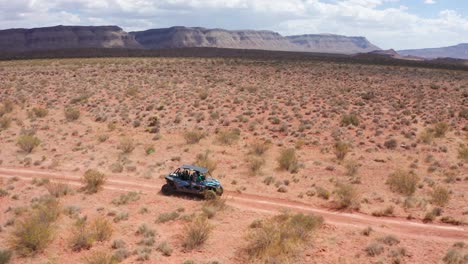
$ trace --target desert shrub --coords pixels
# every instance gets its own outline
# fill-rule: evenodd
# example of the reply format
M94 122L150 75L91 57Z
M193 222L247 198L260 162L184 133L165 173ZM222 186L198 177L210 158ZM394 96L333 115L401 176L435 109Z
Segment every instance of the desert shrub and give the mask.
M161 252L164 256L171 256L173 250L169 244L165 241L163 242L162 242L158 245L157 250Z
M288 171L292 173L296 173L298 171L300 166L298 160L296 153L296 150L293 148L287 148L289 149L285 149L281 150L280 155L277 160L280 169Z
M454 248L450 248L442 259L444 263L449 264L464 264L468 263L468 254L463 255L463 254L461 251L461 250Z
M384 146L388 149L396 149L397 145L397 141L394 139L390 139L384 142Z
M156 221L158 223L163 223L174 220L178 218L179 218L180 214L178 212L174 211L174 212L163 213L159 214L159 215Z
M339 161L344 160L345 157L350 150L350 144L342 141L339 141L335 143L334 147L334 151L336 156Z
M84 262L87 264L114 264L118 263L118 261L115 257L111 255L106 252L103 251L93 252L90 256L84 258Z
M6 250L0 249L0 264L7 264L9 263L12 256L12 252L10 250Z
M92 234L94 239L97 241L104 241L108 240L112 236L113 230L112 223L108 220L102 217L97 217L99 218L94 219L90 226L90 230Z
M132 191L125 194L121 194L118 199L113 199L112 202L113 204L118 206L121 205L125 205L131 202L139 200L140 198L139 194L136 192Z
M14 104L13 101L9 100L4 100L0 106L0 117L1 115L1 114L10 113L12 112L14 108Z
M69 185L62 183L51 183L49 182L46 186L47 191L48 189L49 194L57 198L64 196L70 193L71 193L72 190L70 189Z
M255 175L260 172L261 168L265 163L265 161L262 157L254 156L249 156L247 159L247 164L249 171L251 175Z
M80 110L77 108L71 107L67 107L64 109L64 113L66 120L70 122L73 121L77 120L80 116Z
M185 237L183 241L183 247L189 250L202 246L208 239L211 232L213 228L206 217L199 216L191 223L185 227Z
M434 135L436 138L440 138L444 137L446 133L449 129L449 125L448 124L444 122L440 122L440 123L435 124L433 128L434 134Z
M326 200L328 200L330 196L330 192L322 187L318 186L316 188L317 196Z
M425 144L430 144L432 143L434 139L434 135L433 132L430 131L426 129L427 130L425 130L419 134L419 141Z
M209 95L208 90L204 89L203 90L199 90L198 93L200 99L203 100L207 99L208 95Z
M0 117L0 133L3 130L5 130L9 128L11 124L11 118L7 116L2 116L4 117Z
M125 138L121 138L119 146L119 148L124 154L128 154L132 152L135 149L136 145L133 139L128 137L123 137Z
M268 176L264 178L263 183L267 185L269 185L275 182L275 178L271 176Z
M88 227L88 226L87 222L85 218L80 218L82 219L78 219L74 225L73 232L72 230L72 235L69 241L70 248L74 251L78 251L90 249L92 246L95 240L94 236L92 232Z
M450 199L450 191L445 188L441 186L436 186L431 193L431 203L441 207L445 206L449 201Z
M299 247L308 241L312 231L320 226L323 222L323 218L319 216L299 214L294 214L284 213L269 219L265 220L256 228L251 229L247 237L248 244L245 250L251 261L257 261L261 263L289 263L291 258L295 257Z
M92 169L88 169L85 173L82 179L82 180L85 184L86 185L82 188L89 193L95 193L99 191L105 183L106 179L105 175L97 170Z
M460 145L458 149L458 158L466 162L468 162L468 145Z
M468 108L463 108L465 109L460 110L459 115L460 118L468 119ZM0 115L1 117L1 113Z
M368 226L370 227L367 227L361 231L361 234L365 236L369 236L373 231L372 227Z
M211 159L210 156L210 151L208 150L203 153L197 154L196 159L194 163L195 165L206 168L212 173L216 168L217 166L217 162Z
M357 115L353 114L346 114L342 116L341 123L342 126L350 126L348 125L358 126L359 124L359 119Z
M187 144L195 144L199 142L202 139L206 137L206 134L202 131L194 129L195 130L187 131L184 134L184 139L185 139Z
M47 116L48 112L48 110L44 108L39 107L35 107L32 109L32 113L33 113L35 117L39 118L43 118L43 117Z
M392 246L400 243L400 240L396 237L392 235L386 235L388 236L381 237L377 240L387 245Z
M356 175L359 169L360 165L357 161L353 160L348 160L344 165L346 169L346 173L348 176L352 176Z
M390 216L393 215L394 210L394 206L390 205L391 206L387 206L385 209L377 210L372 212L372 215L378 217L386 216Z
M221 211L225 209L226 207L226 199L224 198L217 197L214 199L205 201L202 208L202 211L205 216L210 219L214 217L218 211Z
M339 183L334 191L335 197L335 202L338 208L341 209L349 208L352 209L358 209L359 207L359 197L358 193L352 185L348 184Z
M415 192L419 178L413 171L397 170L388 177L387 184L389 184L392 190L405 195L411 195Z
M20 256L27 256L34 255L39 252L42 252L53 239L53 223L57 218L60 212L58 201L51 197L47 197L42 199L33 206L33 210L29 216L19 221L15 221L15 226L10 239L10 245Z
M25 135L20 135L17 141L18 146L24 151L28 153L30 153L34 150L33 149L40 145L40 140L36 137L34 135L30 135L24 134Z
M238 129L232 129L228 130L220 131L217 136L217 142L223 145L231 145L235 143L240 137L240 130Z
M270 146L268 143L260 140L255 140L257 141L252 142L250 146L249 154L253 154L259 156L263 155L269 148Z
M381 244L374 242L370 244L365 248L367 255L372 257L380 255L384 251L384 247Z

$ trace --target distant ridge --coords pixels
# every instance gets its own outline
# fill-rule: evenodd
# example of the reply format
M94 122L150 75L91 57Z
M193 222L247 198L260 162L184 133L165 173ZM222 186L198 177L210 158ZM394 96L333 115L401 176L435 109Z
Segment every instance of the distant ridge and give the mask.
M171 48L204 47L242 49L285 51L318 52L345 54L351 54L367 52L380 49L371 43L364 37L351 37L327 34L292 36L285 37L276 32L264 30L238 30L210 29L198 27L175 27L155 29L127 33L117 26L55 26L50 27L27 29L14 29L0 30L0 52L7 52L16 51L20 52L42 50L92 48L152 49Z
M407 56L414 56L421 57L429 59L440 58L455 58L468 60L468 43L463 43L453 46L438 48L418 49L406 50L402 50L398 51L399 54Z

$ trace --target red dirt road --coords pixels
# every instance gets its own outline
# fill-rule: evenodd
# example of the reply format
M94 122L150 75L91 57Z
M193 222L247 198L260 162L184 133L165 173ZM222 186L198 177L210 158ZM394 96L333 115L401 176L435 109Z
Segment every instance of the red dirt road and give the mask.
M293 201L250 194L225 191L228 198L227 202L232 206L245 210L251 210L263 213L274 214L283 209L299 212L307 213L311 213L323 216L326 222L333 225L352 226L358 228L362 228L370 226L375 229L402 236L413 237L428 240L440 240L451 241L468 240L468 229L464 226L455 226L440 224L427 224L417 221L413 221L402 218L392 217L375 217L359 213L350 213L338 211L333 211L322 208L315 208L307 204ZM14 168L6 168L2 167L0 170L0 178L9 178L16 177L21 180L32 180L35 178L47 178L55 182L60 182L67 183L71 185L81 185L79 176L72 173L50 172L51 171ZM146 184L140 181L124 179L125 178L113 175L107 179L104 188L117 191L136 191L158 193L160 189L160 185L150 184Z

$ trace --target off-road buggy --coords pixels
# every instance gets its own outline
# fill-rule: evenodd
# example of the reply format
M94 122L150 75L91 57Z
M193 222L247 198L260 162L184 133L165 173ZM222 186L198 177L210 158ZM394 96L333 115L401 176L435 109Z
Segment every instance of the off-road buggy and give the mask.
M200 167L192 165L183 165L165 177L167 183L162 186L161 191L164 195L169 195L173 194L177 192L184 193L194 194L203 196L206 199L214 199L218 196L221 196L223 193L223 189L219 181L211 177L207 168Z

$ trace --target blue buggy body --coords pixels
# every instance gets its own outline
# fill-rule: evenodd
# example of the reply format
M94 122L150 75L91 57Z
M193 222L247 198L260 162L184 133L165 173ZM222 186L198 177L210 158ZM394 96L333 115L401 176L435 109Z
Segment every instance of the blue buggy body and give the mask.
M194 194L201 195L208 199L213 199L223 194L223 189L220 182L216 179L212 178L209 174L208 169L192 165L183 165L176 170L165 177L166 181L166 184L162 186L161 192L166 195L170 195L176 192Z

